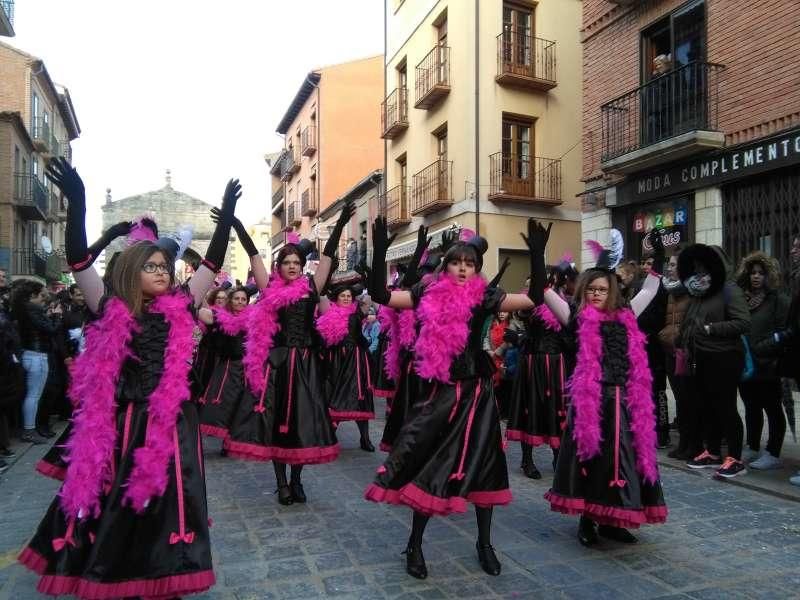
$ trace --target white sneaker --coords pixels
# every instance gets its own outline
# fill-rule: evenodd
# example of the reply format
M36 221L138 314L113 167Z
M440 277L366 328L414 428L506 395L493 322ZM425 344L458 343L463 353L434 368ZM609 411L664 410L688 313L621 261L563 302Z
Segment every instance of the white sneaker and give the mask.
M794 476L790 477L789 480L790 484L800 487L800 472L799 472Z
M745 447L742 451L741 458L742 462L748 463L762 456L762 453L755 451L748 447Z
M758 470L769 470L781 468L781 461L767 452L764 452L762 456L755 460L749 463L749 467Z

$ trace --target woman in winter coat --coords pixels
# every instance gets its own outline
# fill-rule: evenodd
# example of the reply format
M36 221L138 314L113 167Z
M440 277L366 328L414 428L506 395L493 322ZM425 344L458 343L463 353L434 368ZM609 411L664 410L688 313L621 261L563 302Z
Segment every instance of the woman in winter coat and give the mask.
M741 458L743 435L743 427L737 408L737 388L744 366L744 348L741 336L749 333L751 319L743 291L729 280L729 265L727 257L721 247L695 244L683 250L678 259L678 275L691 298L682 325L678 344L688 355L689 388L692 402L701 407L703 436L706 442L705 450L686 463L692 469L714 468L718 477L730 478L747 472ZM724 460L721 455L721 441L723 436L727 439L728 453ZM700 440L695 438L689 444L700 446Z
M782 386L778 370L778 360L784 346L786 322L789 310L789 298L778 290L781 280L779 263L762 252L753 252L741 261L736 281L744 293L751 318L751 329L747 337L756 370L750 379L740 382L739 389L745 408L745 419L747 434L747 445L741 457L752 469L763 470L781 468L779 458L786 429L786 421L782 406ZM763 425L763 412L767 415L769 436L765 451L760 454L760 448Z

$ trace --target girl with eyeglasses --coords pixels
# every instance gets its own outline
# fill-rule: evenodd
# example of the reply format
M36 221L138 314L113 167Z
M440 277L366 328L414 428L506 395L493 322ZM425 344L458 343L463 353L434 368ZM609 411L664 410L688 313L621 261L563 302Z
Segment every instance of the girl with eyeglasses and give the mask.
M41 576L37 590L44 594L86 597L175 597L208 589L215 583L211 560L204 472L197 411L191 400L189 378L196 312L223 261L240 186L231 179L224 193L220 215L203 264L186 286L175 287L174 270L176 241L147 238L120 252L113 269L109 291L91 265L95 256L85 241L85 186L75 169L62 158L50 162L47 175L67 198L66 257L95 319L86 327L86 351L74 361L69 395L76 408L67 448L65 481L35 534L18 559Z
M636 538L627 530L648 523L663 523L667 516L657 465L655 420L651 386L652 378L648 366L644 335L639 330L636 319L659 292L660 278L656 272L663 261L657 260L639 292L626 308L612 266L610 253L599 247L598 263L579 277L575 295L577 307L573 308L553 290L544 288L544 258L549 232L536 222L531 222L528 235L535 303L546 304L572 339L572 346L577 348L574 371L567 384L570 400L566 429L562 438L553 485L546 497L554 511L580 516L578 539L585 546L596 545L600 536L625 543L636 543Z

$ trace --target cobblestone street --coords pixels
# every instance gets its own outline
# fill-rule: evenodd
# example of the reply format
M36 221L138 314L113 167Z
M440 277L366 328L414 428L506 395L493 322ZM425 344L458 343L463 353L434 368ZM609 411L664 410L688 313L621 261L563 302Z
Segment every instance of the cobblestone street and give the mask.
M500 598L661 598L680 599L800 598L800 517L797 503L669 468L662 469L670 517L666 526L642 528L638 546L626 547L607 540L591 551L580 546L575 537L577 519L550 512L542 497L550 482L549 451L537 451L536 458L545 478L539 482L525 479L517 467L520 459L518 445L508 447L514 501L510 507L496 510L493 541L503 565L502 575L494 579L481 572L474 550L476 531L473 513L430 522L423 546L431 574L427 580L418 582L405 574L402 554L411 518L407 509L371 504L360 497L384 455L364 453L357 448L356 427L350 422L339 428L343 451L336 464L306 468L303 477L310 504L279 507L275 497L272 465L234 461L219 457L219 441L206 443L208 489L217 586L202 599L247 600L332 597L373 599ZM33 471L45 447L33 447L2 477L0 500L0 600L27 600L41 597L35 592L36 577L15 563L15 556L36 526L58 486ZM372 439L377 443L382 421L372 425Z

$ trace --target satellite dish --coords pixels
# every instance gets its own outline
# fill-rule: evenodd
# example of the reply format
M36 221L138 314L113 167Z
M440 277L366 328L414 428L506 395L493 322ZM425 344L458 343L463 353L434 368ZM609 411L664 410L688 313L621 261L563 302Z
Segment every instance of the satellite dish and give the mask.
M51 254L53 250L51 240L44 234L41 238L41 246L43 250L47 254Z

